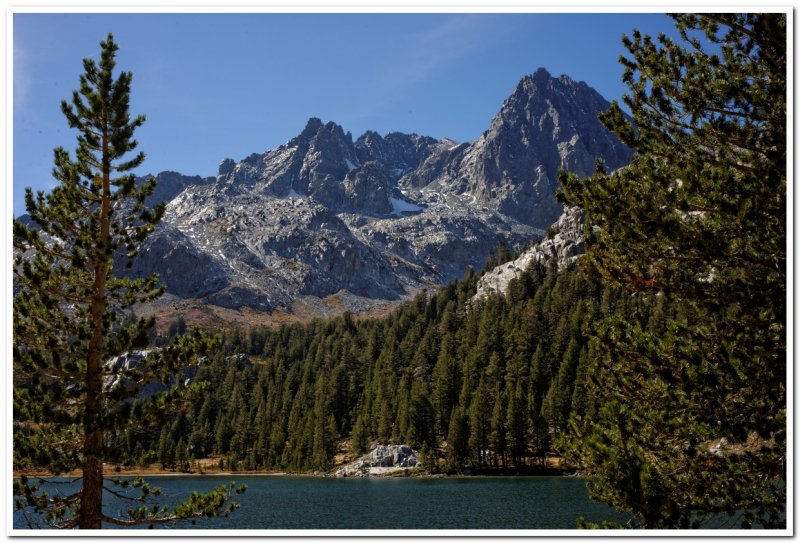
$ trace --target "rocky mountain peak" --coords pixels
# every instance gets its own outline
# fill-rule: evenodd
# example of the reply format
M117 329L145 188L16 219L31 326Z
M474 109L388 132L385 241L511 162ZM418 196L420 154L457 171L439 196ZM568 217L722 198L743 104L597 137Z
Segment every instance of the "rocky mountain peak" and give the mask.
M311 117L298 135L279 147L238 160L224 159L214 179L189 178L172 173L162 174L163 197L170 200L163 222L147 241L131 274L143 277L157 270L165 280L169 295L234 310L246 305L257 311L292 310L300 304L316 314L326 314L327 304L358 311L381 301L397 300L463 275L466 267L483 268L487 254L502 242L514 248L531 242L562 214L554 196L559 168L585 175L593 173L595 159L602 158L610 170L625 165L631 154L597 121L597 115L609 104L586 84L541 69L521 79L480 139L464 143L413 134L365 132L356 140L337 123ZM579 242L563 234L541 249L560 258L571 257ZM564 223L560 232L572 232Z
M391 132L382 137L377 132L367 131L356 141L355 146L358 157L362 162L375 161L383 165L391 179L396 180L419 167L421 163L437 150L439 144L434 138L397 132Z
M217 176L224 176L228 175L233 172L236 165L236 162L231 158L224 158L221 162L218 168Z
M608 108L610 104L598 93L584 82L577 82L567 75L553 77L543 68L539 68L535 73L522 78L513 92L504 102L499 113L492 121L492 128L501 123L522 124L540 124L543 130L552 127L560 129L553 137L559 140L566 135L561 133L566 128L570 135L576 133L579 124L595 125L594 128L602 128L596 114ZM552 118L552 126L542 121L547 115ZM568 123L558 123L560 117L565 117Z
M599 113L611 105L585 83L576 82L567 76L554 77L541 67L536 73L523 77L492 121L489 128L464 155L458 175L469 180L466 191L480 200L494 203L499 211L525 223L544 228L560 216L561 208L554 197L559 169L589 176L594 170L594 163L597 158L602 158L610 169L615 169L629 162L631 151L619 142L598 120Z
M572 79L569 75L563 74L557 77L552 76L548 70L543 67L539 67L534 73L526 75L521 79L514 94L521 92L528 94L554 92L558 92L557 89L561 89L575 87L579 87L588 90L592 89L584 82L579 82Z
M285 145L288 147L300 147L305 148L314 145L324 145L328 142L334 142L341 144L353 146L352 136L349 132L345 132L342 126L332 121L324 122L320 119L316 117L310 117L303 130L294 138Z
M323 123L320 118L314 117L310 117L303 131L299 134L298 138L303 140L308 141L316 135L319 130L323 127Z
M173 171L164 171L154 176L148 175L137 177L136 183L140 185L146 182L152 177L156 177L156 186L154 192L145 201L146 206L153 206L164 202L168 202L188 187L208 184L213 183L214 177L187 176Z
M318 144L321 142L334 142L338 145L353 146L352 136L350 132L345 132L342 126L332 121L326 123L321 125L316 131L311 140L311 145ZM312 124L310 121L306 128L307 129Z
M342 200L342 181L347 173L355 169L359 164L350 132L345 133L342 127L335 123L329 122L318 128L316 134L311 138L298 175L298 183L295 187L296 192L309 195L321 203L329 207L336 208Z

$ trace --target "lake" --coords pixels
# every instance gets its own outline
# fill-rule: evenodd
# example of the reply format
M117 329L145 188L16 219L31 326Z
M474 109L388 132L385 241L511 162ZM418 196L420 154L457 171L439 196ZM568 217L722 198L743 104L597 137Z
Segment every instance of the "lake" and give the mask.
M575 529L578 516L596 522L607 519L625 522L627 518L605 505L589 500L585 482L578 478L554 477L371 478L332 478L289 476L274 477L234 475L225 477L209 476L146 477L150 484L161 488L164 494L161 500L176 501L185 497L193 490L206 491L232 480L248 485L247 492L236 499L241 507L227 518L218 518L179 523L172 528L237 530L244 529L275 530L298 529L377 529L483 529L496 530ZM129 505L106 497L106 511L112 513L115 507L124 510ZM15 511L14 528L26 528L23 518Z

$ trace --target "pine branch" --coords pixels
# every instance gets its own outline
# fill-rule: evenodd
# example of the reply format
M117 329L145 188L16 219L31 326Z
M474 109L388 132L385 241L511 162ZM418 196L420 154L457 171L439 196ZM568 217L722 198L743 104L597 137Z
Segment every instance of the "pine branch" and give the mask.
M142 502L146 501L147 496L143 496L135 497L116 491L109 487L105 485L103 487L106 492L108 492L118 498L127 501L135 501Z
M761 43L761 37L749 29L737 23L733 19L726 17L724 18L718 14L708 13L703 16L709 20L723 25L735 30L745 36L750 38L757 43Z
M182 520L182 518L175 515L172 515L164 517L148 517L140 519L121 519L114 517L103 515L103 521L112 524L120 526L129 527L157 524L164 524L177 521L178 520ZM198 517L202 517L202 513L195 516Z

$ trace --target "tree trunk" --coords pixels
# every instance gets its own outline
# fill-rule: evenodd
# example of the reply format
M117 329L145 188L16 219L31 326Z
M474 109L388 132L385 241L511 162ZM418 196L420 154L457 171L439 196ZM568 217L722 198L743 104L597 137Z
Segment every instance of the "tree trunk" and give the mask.
M85 457L83 469L83 486L81 498L81 506L78 525L79 529L101 529L102 505L103 462L99 454L102 450L102 430L97 430L85 436ZM98 453L90 453L88 449L94 449Z
M102 529L103 467L103 427L101 422L103 405L102 396L102 365L104 333L103 317L106 306L106 285L109 268L108 253L110 238L110 213L111 209L110 170L107 164L108 148L108 137L104 132L102 142L103 163L100 220L100 234L95 250L93 293L90 314L92 333L89 344L85 385L85 401L83 485L78 526L82 529Z
M102 512L103 457L103 431L101 423L102 407L102 317L105 307L104 297L99 296L96 289L91 309L92 322L94 328L90 341L85 384L86 390L84 430L84 447L83 484L79 524L80 529L100 529ZM96 267L95 288L101 287L100 294L105 290L105 265Z

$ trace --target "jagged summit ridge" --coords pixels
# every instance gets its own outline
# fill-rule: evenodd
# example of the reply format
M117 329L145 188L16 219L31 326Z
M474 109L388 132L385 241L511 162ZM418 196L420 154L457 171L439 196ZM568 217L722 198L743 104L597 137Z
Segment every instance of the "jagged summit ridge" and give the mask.
M502 241L512 247L527 244L544 234L542 229L558 218L562 210L554 197L559 167L585 176L593 172L595 159L601 158L611 170L627 163L631 154L597 121L597 114L609 104L589 86L565 76L555 78L542 68L521 80L479 139L464 144L415 134L366 132L356 139L336 123L311 117L298 135L279 147L239 160L223 159L215 178L187 182L175 179L164 194L169 203L164 222L144 249L131 274L160 271L170 293L236 309L244 305L264 312L280 308L290 311L301 300L319 308L319 300L335 295L360 308L371 300L399 300L420 290L462 276L467 267L482 268L487 254Z
M609 107L609 103L585 83L577 83L567 76L554 78L543 68L523 78L492 120L488 129L479 139L467 146L457 149L447 168L439 168L438 176L427 181L473 197L476 201L516 220L543 229L559 217L561 207L554 198L559 168L579 174L590 175L594 170L595 159L602 158L609 169L619 168L630 160L631 152L599 123L598 114Z

